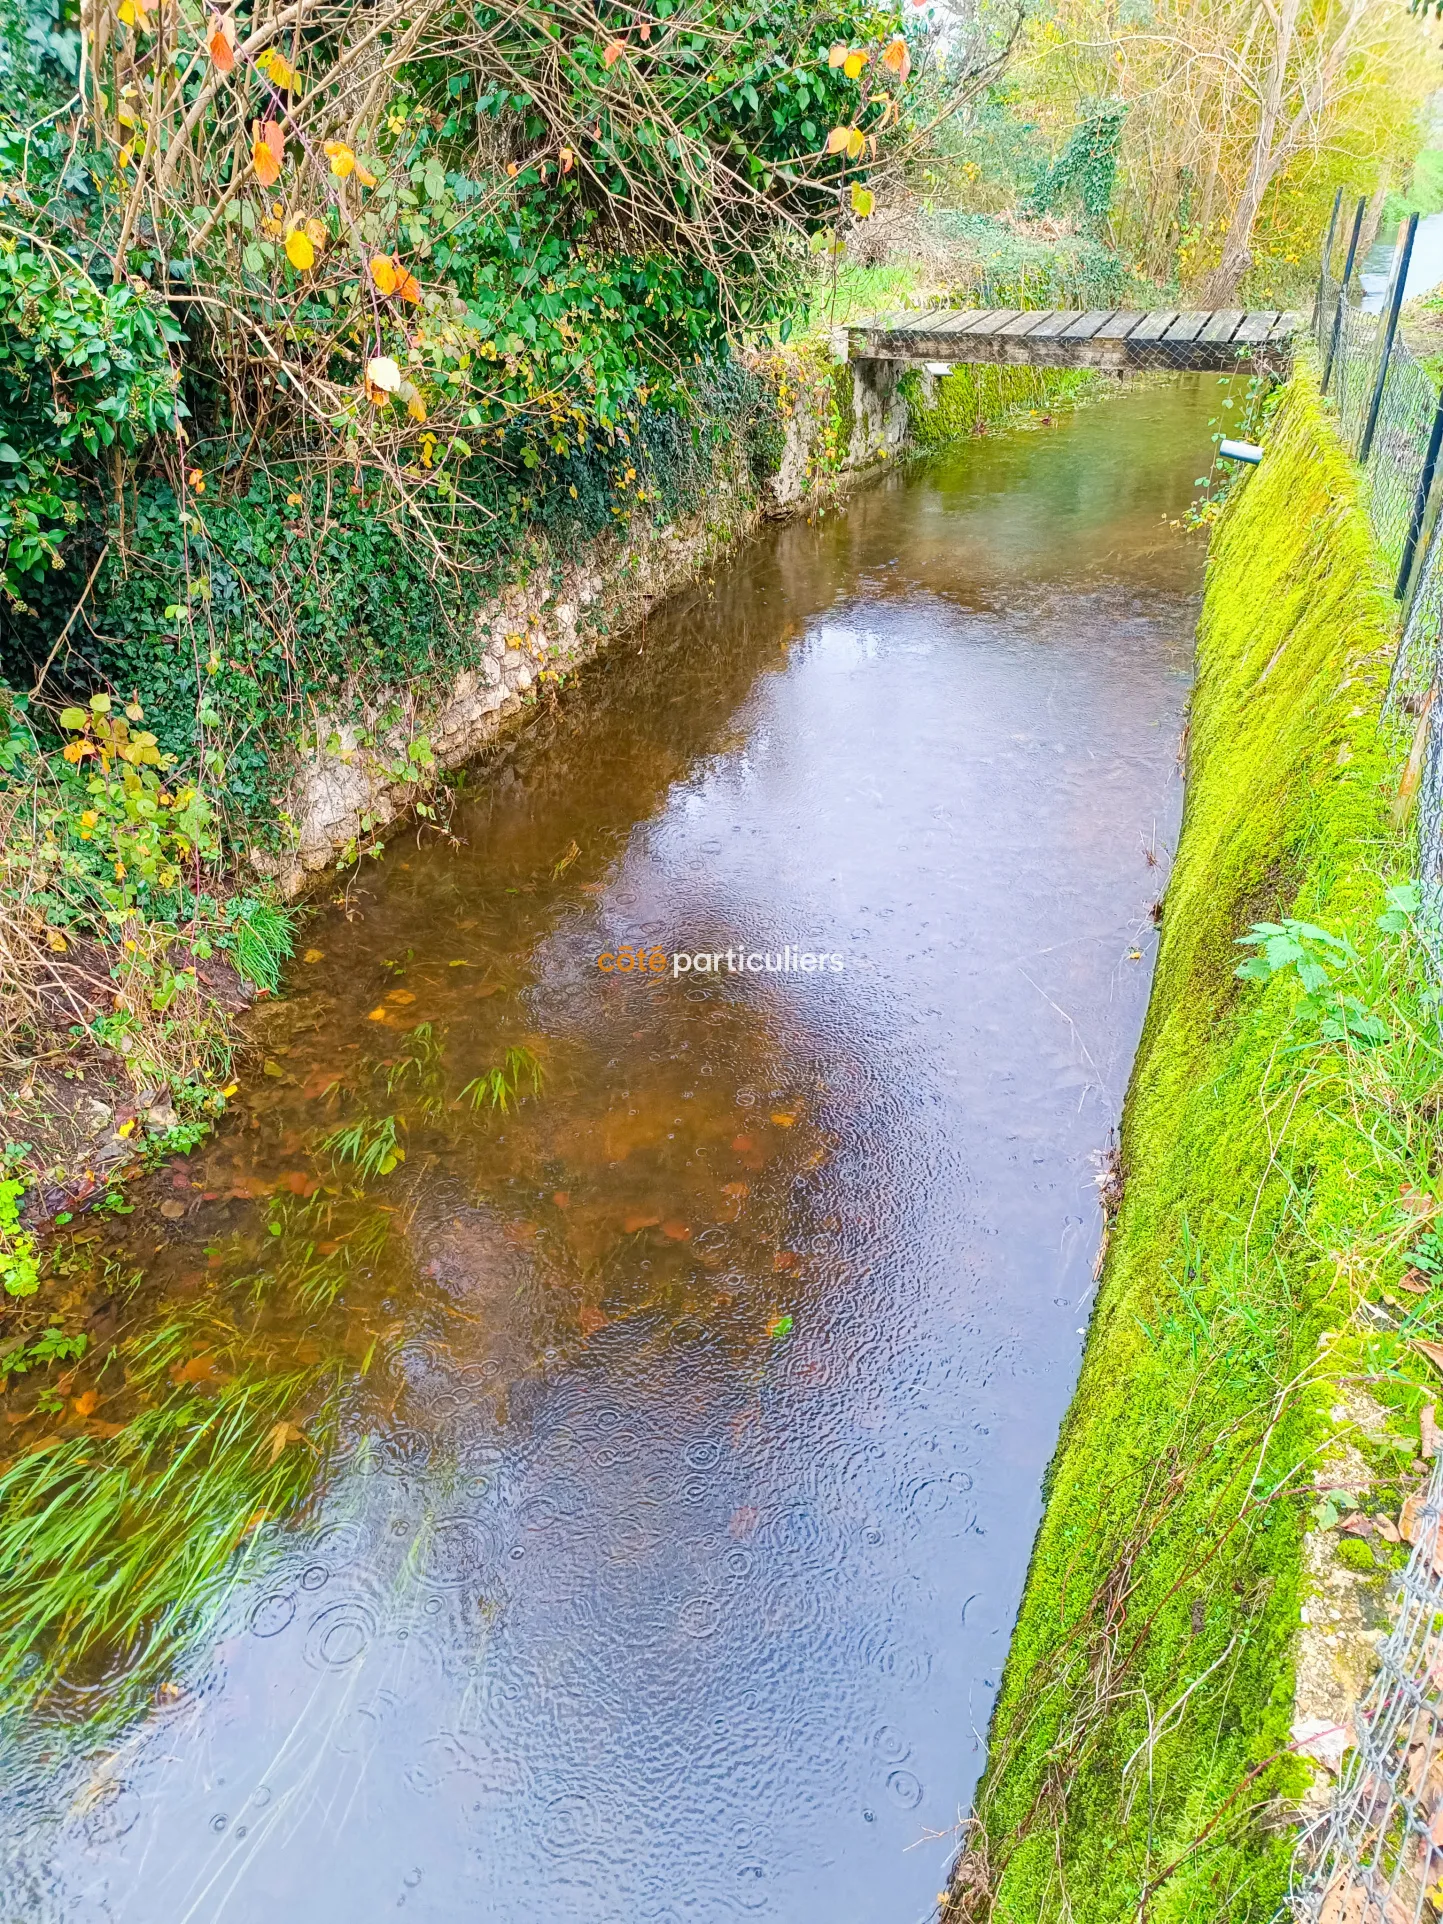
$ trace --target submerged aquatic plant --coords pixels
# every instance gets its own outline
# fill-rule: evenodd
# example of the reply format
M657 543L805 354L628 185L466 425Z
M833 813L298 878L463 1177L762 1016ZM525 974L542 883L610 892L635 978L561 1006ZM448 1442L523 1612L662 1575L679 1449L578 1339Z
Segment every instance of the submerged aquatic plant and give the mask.
M391 1173L406 1156L397 1139L398 1128L404 1127L404 1119L396 1113L378 1118L363 1117L332 1132L323 1138L319 1146L337 1162L354 1164L362 1178Z
M525 1084L532 1094L539 1094L544 1082L543 1066L535 1055L523 1046L509 1048L502 1065L472 1079L461 1091L460 1100L469 1104L473 1110L479 1110L487 1104L504 1114L520 1099Z

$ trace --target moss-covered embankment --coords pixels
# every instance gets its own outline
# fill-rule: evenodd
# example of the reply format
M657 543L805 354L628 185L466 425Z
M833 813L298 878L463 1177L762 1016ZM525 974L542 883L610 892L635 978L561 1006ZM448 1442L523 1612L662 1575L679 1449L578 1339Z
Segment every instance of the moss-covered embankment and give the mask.
M1352 472L1305 369L1272 412L1263 464L1236 489L1213 533L1200 626L1183 834L1167 892L1155 988L1127 1102L1105 1268L1081 1378L1048 1480L1047 1503L994 1723L970 1849L956 1869L948 1921L1269 1920L1284 1892L1295 1800L1311 1779L1295 1730L1300 1625L1318 1588L1315 1547L1382 1598L1394 1551L1366 1519L1394 1515L1417 1466L1422 1365L1408 1339L1437 1333L1443 1301L1433 1290L1392 1296L1409 1262L1415 1292L1434 1208L1441 1056L1409 909L1410 848L1395 818L1407 737L1379 720L1395 627ZM1367 1470L1347 1501L1327 1496L1328 1463L1350 1425ZM1364 1515L1343 1557L1329 1529L1342 1508ZM1259 922L1274 925L1270 946L1238 944ZM1382 1420L1356 1428L1359 1400Z

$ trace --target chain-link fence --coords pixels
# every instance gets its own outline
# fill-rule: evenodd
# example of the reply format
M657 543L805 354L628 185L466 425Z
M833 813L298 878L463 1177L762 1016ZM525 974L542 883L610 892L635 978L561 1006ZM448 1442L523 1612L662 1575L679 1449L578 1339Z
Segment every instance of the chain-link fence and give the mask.
M1412 1548L1396 1599L1397 1619L1380 1646L1377 1674L1339 1741L1346 1747L1330 1808L1303 1836L1295 1856L1291 1911L1298 1924L1435 1924L1443 1909L1443 1464L1440 1455L1424 1490L1408 1499L1398 1527ZM1443 669L1443 544L1437 532L1435 489L1443 424L1438 388L1395 332L1408 263L1407 245L1400 245L1381 314L1364 313L1351 296L1362 208L1358 210L1342 276L1334 280L1326 258L1313 320L1326 391L1334 403L1345 443L1364 465L1366 503L1406 612L1387 693L1386 710L1411 726L1411 748L1400 794L1417 791L1418 871L1423 898L1421 924L1443 981L1443 704L1436 700Z
M1443 1906L1443 1712L1438 1697L1443 1678L1443 1551L1438 1524L1443 1507L1443 1476L1436 1470L1421 1501L1403 1518L1414 1545L1402 1581L1399 1615L1381 1648L1378 1672L1355 1716L1349 1750L1331 1809L1302 1843L1295 1861L1294 1916L1313 1924L1431 1924Z

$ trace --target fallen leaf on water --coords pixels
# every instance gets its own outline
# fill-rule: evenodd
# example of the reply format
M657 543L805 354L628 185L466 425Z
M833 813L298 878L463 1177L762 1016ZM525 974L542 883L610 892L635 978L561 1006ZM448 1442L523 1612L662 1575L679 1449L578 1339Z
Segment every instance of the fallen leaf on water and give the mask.
M302 1198L312 1196L320 1186L318 1178L308 1172L292 1171L280 1175L275 1187Z
M368 1013L367 1019L371 1021L378 1021L385 1022L388 1018L388 1012L384 1006L379 1006Z
M778 1250L774 1253L772 1266L774 1271L781 1271L793 1269L797 1266L800 1260L799 1255L795 1252L787 1250Z
M743 1198L749 1195L750 1191L749 1184L738 1181L725 1184L722 1188L722 1194L735 1198Z
M522 1244L532 1242L537 1235L538 1227L535 1223L524 1221L507 1224L503 1230L504 1241L515 1244Z
M173 1381L177 1384L187 1383L198 1384L214 1382L218 1374L214 1358L208 1353L201 1353L184 1362L173 1367L170 1373Z
M553 1201L556 1206L563 1209L569 1207L570 1201L570 1197L569 1192L562 1191L554 1192Z
M752 1150L754 1146L754 1139L746 1135L739 1135L731 1142L731 1148L738 1153L746 1153Z
M728 1525L729 1534L735 1541L750 1535L755 1528L759 1519L759 1511L755 1506L745 1505L739 1507L733 1512Z
M623 1233L632 1234L648 1228L657 1226L661 1220L658 1215L638 1214L628 1214L623 1220Z
M87 1390L73 1400L72 1408L77 1415L83 1418L89 1417L97 1406L99 1398L96 1390L92 1388Z
M794 1126L796 1119L796 1115L786 1112L775 1112L770 1117L770 1121L776 1126L787 1128Z
M413 1003L416 998L413 992L398 988L388 993L386 999L387 1003L397 1006L403 1006Z
M669 1239L675 1241L682 1241L689 1240L692 1234L691 1227L674 1219L670 1219L661 1223L662 1233Z
M793 1319L791 1315L777 1315L770 1319L767 1328L768 1336L775 1339L788 1335L793 1327Z
M284 1079L285 1070L274 1060L268 1059L263 1063L263 1075L275 1079Z
M579 1323L583 1336L587 1338L607 1326L608 1319L598 1307L584 1304L579 1313Z
M289 1442L301 1442L305 1440L303 1432L290 1422L284 1421L277 1423L268 1434L269 1451L269 1461L274 1464Z
M63 1440L57 1434L37 1440L28 1445L25 1454L30 1455L37 1454L48 1450L58 1445Z
M163 1701L172 1702L179 1700L184 1694L184 1686L174 1681L165 1681L159 1687L158 1694Z
M180 1220L186 1214L186 1204L173 1198L161 1203L160 1213L163 1218L170 1221Z

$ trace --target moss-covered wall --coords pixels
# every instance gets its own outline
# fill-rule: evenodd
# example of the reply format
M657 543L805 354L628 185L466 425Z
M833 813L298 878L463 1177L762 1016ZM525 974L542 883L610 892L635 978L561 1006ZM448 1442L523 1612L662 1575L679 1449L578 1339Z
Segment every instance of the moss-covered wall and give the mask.
M1264 463L1236 489L1213 534L1199 634L1183 834L1167 892L1157 975L1124 1119L1118 1206L1080 1382L1049 1477L1046 1510L995 1716L972 1849L956 1870L948 1921L987 1917L1013 1924L1270 1920L1282 1897L1293 1836L1289 1804L1309 1774L1290 1748L1305 1532L1317 1498L1312 1475L1342 1371L1366 1374L1405 1416L1418 1397L1399 1365L1402 1339L1380 1359L1363 1340L1321 1338L1399 1270L1407 1242L1397 1200L1409 1182L1429 1188L1439 1129L1427 1096L1442 1066L1419 1002L1415 942L1378 928L1385 885L1408 875L1408 854L1391 821L1401 746L1378 721L1394 622L1350 472L1307 371L1298 372L1270 419ZM1287 915L1349 938L1359 952L1310 1003L1294 967L1263 981L1237 979L1240 935ZM1344 993L1387 1028L1386 1043L1351 1031Z
M916 448L928 452L1028 413L1050 411L1074 402L1096 389L1101 378L1094 370L977 364L964 364L937 378L914 371L903 377L902 389L908 401L911 440Z

